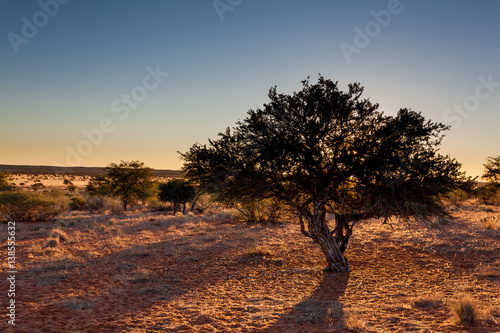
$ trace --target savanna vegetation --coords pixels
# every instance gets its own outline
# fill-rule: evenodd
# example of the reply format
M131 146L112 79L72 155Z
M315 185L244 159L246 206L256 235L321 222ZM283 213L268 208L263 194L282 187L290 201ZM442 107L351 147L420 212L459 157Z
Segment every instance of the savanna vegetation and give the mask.
M307 331L313 332L447 331L468 332L471 325L492 332L499 326L500 236L500 156L487 158L482 185L462 173L460 162L439 153L439 146L447 127L406 108L392 116L382 113L377 105L362 97L363 87L353 83L343 92L336 82L321 77L315 85L304 80L302 90L289 95L278 93L276 87L269 91L270 101L259 109L248 111L249 116L204 145L197 143L182 154L184 178L160 178L141 161L110 163L104 171L86 178L84 187L72 177L63 176L58 187L51 186L48 177L34 176L14 184L11 175L0 172L0 221L18 221L16 233L19 261L23 271L23 310L19 312L19 328L32 332L32 322L50 317L51 331L89 331L268 332Z

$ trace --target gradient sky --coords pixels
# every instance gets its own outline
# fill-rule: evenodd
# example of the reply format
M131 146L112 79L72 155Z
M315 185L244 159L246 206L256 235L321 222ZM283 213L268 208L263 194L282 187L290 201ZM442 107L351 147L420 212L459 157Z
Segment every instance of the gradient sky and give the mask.
M82 0L0 0L0 164L104 166L122 160L140 160L157 169L179 169L182 163L176 151L185 151L195 142L205 143L227 127L246 117L246 112L266 103L268 89L277 84L279 92L290 93L301 89L300 82L309 76L314 83L319 73L339 83L344 88L351 82L360 82L365 88L364 96L377 103L386 114L394 114L403 106L421 112L425 117L451 125L440 151L462 162L465 171L474 176L482 173L486 157L500 154L500 37L500 1L448 1L246 0L146 0L140 1ZM155 79L149 72L160 72Z

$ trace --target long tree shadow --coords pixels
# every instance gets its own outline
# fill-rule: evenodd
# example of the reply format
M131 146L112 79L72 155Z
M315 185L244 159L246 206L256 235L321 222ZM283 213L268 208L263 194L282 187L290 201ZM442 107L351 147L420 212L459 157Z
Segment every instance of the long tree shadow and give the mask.
M173 235L159 242L133 246L94 258L88 259L84 264L80 261L68 259L58 260L33 267L22 273L24 288L32 292L18 299L25 311L20 311L17 328L29 332L54 332L71 331L77 328L105 332L122 332L138 314L148 312L157 301L168 301L202 287L208 283L216 283L237 269L231 260L221 262L235 247L228 244L215 243L209 246L193 244L183 235ZM42 307L35 305L45 293L49 293L55 297ZM32 322L38 319L40 327L32 327L24 317L29 314ZM221 261L217 268L209 265L215 261ZM8 327L0 325L0 331ZM154 331L165 331L161 327ZM143 266L151 269L142 269Z
M338 332L347 331L342 303L339 298L344 295L348 284L350 273L338 273L324 272L322 281L316 290L314 294L296 305L287 313L271 326L255 332L329 332L333 331Z

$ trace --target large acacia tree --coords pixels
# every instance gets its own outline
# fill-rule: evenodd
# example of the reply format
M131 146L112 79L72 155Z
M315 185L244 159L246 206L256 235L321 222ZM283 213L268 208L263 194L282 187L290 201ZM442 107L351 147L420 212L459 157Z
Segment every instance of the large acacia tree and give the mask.
M244 200L273 197L292 207L299 218L302 233L318 244L325 255L330 269L336 271L350 271L348 261L344 255L355 224L361 220L371 218L424 218L447 214L441 200L442 195L453 189L470 187L471 181L460 170L461 165L452 158L438 154L438 147L447 126L426 120L421 114L407 109L400 109L396 116L389 116L378 110L378 105L361 98L363 88L358 83L350 84L346 92L340 90L337 83L320 76L316 85L303 80L303 89L290 95L277 93L276 86L269 91L270 102L264 105L262 109L250 110L246 119L237 123L236 127L219 134L218 140L209 140L208 145L195 144L181 156L184 161L183 171L188 178L223 196ZM333 228L329 226L326 215L329 211L335 216Z

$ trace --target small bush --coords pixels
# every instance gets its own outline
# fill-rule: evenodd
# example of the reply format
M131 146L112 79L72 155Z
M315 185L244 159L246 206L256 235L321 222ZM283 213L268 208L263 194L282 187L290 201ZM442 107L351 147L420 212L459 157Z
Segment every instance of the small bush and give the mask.
M500 224L499 220L496 218L492 216L488 216L481 219L481 222L484 228L488 230L496 230L499 228Z
M2 191L11 189L10 188L9 182L10 176L10 174L2 172L0 172L0 190Z
M237 211L233 210L225 210L215 213L213 216L215 221L216 220L233 220L237 219L239 214Z
M57 199L64 200L68 201L67 197L64 191L59 189L53 188L46 190L43 191L43 194L49 197Z
M32 189L35 191L39 190L45 187L45 185L39 181L31 185Z
M67 190L71 192L75 192L76 191L76 187L72 182L72 181L68 179L64 179L63 183L67 186Z
M474 195L475 193L476 198L482 203L488 205L500 205L500 186L497 184L493 183L489 183L476 189Z
M452 304L452 309L459 319L460 323L467 325L471 325L475 324L478 320L479 313L478 311L476 302L472 298L464 296L460 296L455 303Z
M78 210L76 211L84 210L86 209L87 201L85 198L79 197L71 197L70 200L69 206L71 210Z
M23 191L13 191L11 192L0 192L0 219L5 220L28 222L29 221L44 221L51 220L58 215L68 209L67 201L62 198L52 196L47 194Z
M156 200L155 200L148 202L148 206L154 211L168 211L172 210L171 206L168 204L167 203Z
M118 214L123 212L123 207L120 201L116 199L110 197L98 196L91 196L86 199L87 204L86 205L86 209L93 213L100 213L98 214L109 213Z
M268 199L266 200L252 201L243 203L237 202L233 207L238 210L247 222L255 222L276 221L280 219L284 211L284 207L279 201L275 200Z
M460 207L463 202L469 198L469 194L461 189L457 189L447 194L445 198L449 203L457 207Z

